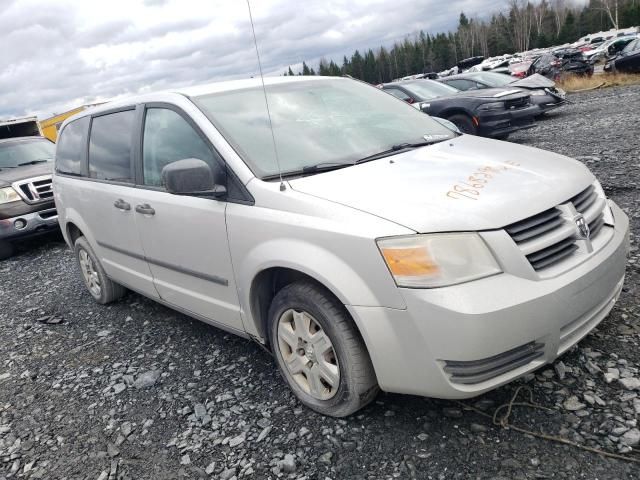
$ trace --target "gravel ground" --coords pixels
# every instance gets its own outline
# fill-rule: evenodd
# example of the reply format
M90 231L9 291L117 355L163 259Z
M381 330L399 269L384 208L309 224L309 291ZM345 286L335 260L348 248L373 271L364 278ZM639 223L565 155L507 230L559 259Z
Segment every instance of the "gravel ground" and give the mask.
M457 403L382 393L372 405L346 420L328 419L302 408L280 378L268 354L256 345L188 318L133 293L107 308L95 304L80 281L71 253L57 236L24 244L17 256L0 264L0 480L11 478L73 479L268 478L348 479L429 478L589 478L640 478L640 464L617 460L491 425L491 420ZM636 456L640 437L637 421L640 410L640 321L637 236L640 211L637 202L640 156L640 86L571 95L572 104L542 121L537 128L514 135L512 140L580 158L598 175L609 195L630 214L634 234L626 286L618 304L600 327L554 365L467 403L490 413L510 398L516 387L523 385L532 389L534 401L549 410L515 407L511 419L515 424L614 453Z

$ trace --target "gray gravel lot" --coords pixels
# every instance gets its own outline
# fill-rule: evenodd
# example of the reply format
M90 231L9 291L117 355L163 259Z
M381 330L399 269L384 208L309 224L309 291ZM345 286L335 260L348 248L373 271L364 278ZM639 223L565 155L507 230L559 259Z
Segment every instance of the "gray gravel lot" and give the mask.
M198 322L132 293L108 308L95 304L80 281L71 253L56 236L24 244L16 257L0 263L0 480L11 478L71 479L270 478L344 479L431 478L509 479L514 478L640 478L640 464L617 460L491 425L491 420L457 403L382 393L374 404L346 420L327 419L303 408L283 384L268 354L256 345ZM638 279L638 181L640 177L640 86L574 94L571 105L541 121L537 128L514 135L511 140L580 158L599 176L608 194L631 216L633 233L626 285L620 300L608 318L576 348L537 374L467 402L488 413L508 400L519 385L531 388L535 402L551 410L516 407L510 420L521 427L556 435L580 444L640 459L640 431L637 423L640 412L640 315Z

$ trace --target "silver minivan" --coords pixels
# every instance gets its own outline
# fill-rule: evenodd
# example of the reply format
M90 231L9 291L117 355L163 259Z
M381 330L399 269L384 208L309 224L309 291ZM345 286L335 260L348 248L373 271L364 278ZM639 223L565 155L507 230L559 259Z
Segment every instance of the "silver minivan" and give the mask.
M234 81L149 94L101 105L68 119L62 127L56 155L54 190L61 228L74 252L88 292L102 305L119 299L128 288L191 316L269 346L287 384L305 405L327 415L346 416L370 402L379 390L451 399L472 397L506 383L555 359L590 332L609 313L622 289L628 246L628 218L606 195L590 171L578 161L538 149L460 134L377 88L347 78L283 77L267 79L265 90L259 80Z

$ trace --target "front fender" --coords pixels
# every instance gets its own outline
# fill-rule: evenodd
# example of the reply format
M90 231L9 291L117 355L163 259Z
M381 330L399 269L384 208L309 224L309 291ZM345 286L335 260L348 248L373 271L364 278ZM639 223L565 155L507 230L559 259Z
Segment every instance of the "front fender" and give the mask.
M367 271L363 272L366 276L359 274L353 266L328 248L302 240L287 238L278 238L257 245L242 256L239 265L235 262L238 290L246 328L249 334L259 335L257 320L253 318L251 307L251 286L253 281L260 272L275 267L287 268L298 271L316 280L329 290L345 305L380 306L389 306L393 308L407 308L381 258L373 258L382 268L376 271L374 265Z

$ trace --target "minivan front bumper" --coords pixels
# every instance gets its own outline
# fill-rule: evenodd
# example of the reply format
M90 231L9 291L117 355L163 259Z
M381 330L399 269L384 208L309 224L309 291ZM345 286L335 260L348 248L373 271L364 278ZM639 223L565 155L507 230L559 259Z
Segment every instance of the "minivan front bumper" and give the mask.
M405 310L376 307L347 306L359 326L371 356L380 386L385 391L451 399L472 397L509 382L554 360L585 336L607 316L621 292L629 244L629 226L627 216L612 202L615 221L614 234L604 247L591 255L589 259L561 275L541 280L532 280L505 273L455 286L433 289L401 289L407 305Z

